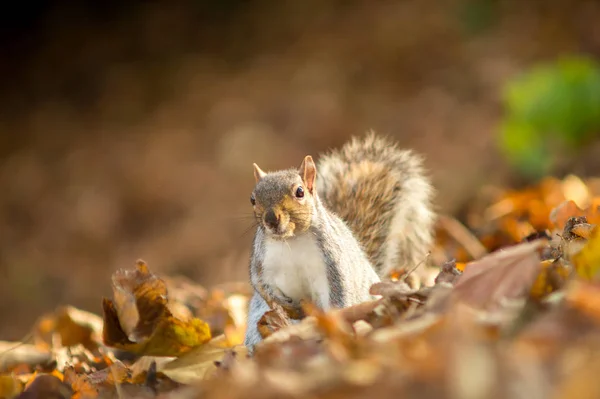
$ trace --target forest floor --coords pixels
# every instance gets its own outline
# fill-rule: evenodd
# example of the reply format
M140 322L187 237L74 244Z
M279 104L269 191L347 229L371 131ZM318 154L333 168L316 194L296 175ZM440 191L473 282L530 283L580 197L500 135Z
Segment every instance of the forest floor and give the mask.
M97 315L71 307L60 307L53 313L42 315L22 342L0 342L0 397L9 398L387 398L406 397L433 398L591 398L600 397L600 385L596 382L600 367L600 234L596 225L600 222L600 180L569 176L562 180L547 177L537 185L520 190L488 190L472 203L462 223L447 215L439 217L436 244L424 265L412 270L396 269L389 280L372 286L371 292L381 298L344 309L324 313L309 305L304 308L309 317L292 326L283 309L273 309L258 324L265 339L251 359L242 345L249 288L245 282L202 287L181 276L159 276L141 259L130 269L117 271L112 278L113 296L102 300L103 315Z

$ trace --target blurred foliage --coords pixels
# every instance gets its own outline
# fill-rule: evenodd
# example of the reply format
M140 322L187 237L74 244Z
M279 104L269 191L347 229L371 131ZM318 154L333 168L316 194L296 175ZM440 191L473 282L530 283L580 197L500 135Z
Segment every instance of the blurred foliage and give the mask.
M475 35L484 33L487 30L494 26L497 21L498 16L496 0L468 0L462 4L459 10L459 18L462 24L464 31L468 34Z
M507 84L503 97L506 113L505 118L501 125L500 146L510 162L528 177L539 177L551 171L557 157L562 151L570 152L579 148L600 132L600 67L594 60L577 57L562 58L554 63L535 67L523 75Z

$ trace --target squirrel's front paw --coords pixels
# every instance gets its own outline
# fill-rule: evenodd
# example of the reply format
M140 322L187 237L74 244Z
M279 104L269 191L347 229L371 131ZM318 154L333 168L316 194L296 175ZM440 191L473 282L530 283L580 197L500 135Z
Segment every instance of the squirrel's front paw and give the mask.
M289 297L279 290L276 294L276 302L283 308L290 318L295 319L300 319L306 316L305 315L300 302L296 301L290 297Z
M305 315L304 311L301 306L295 305L281 305L281 306L292 320L293 319L299 320L305 317Z

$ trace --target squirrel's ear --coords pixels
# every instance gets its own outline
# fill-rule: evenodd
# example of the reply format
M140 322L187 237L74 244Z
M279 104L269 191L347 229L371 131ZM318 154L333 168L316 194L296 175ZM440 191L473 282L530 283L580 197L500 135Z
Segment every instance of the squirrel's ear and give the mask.
M260 168L256 163L253 164L254 170L254 176L257 183L267 174L262 170Z
M304 159L300 167L299 171L305 185L311 194L313 193L316 175L316 167L314 162L311 156L307 155Z

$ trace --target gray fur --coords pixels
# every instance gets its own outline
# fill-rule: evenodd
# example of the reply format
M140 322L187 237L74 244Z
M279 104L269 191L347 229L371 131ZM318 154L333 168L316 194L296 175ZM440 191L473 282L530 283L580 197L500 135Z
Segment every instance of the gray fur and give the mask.
M432 241L434 216L430 204L433 191L423 171L420 158L411 152L397 149L394 144L371 133L362 140L354 139L339 150L325 156L318 162L316 184L311 204L303 213L294 214L294 209L288 213L291 221L310 215L310 226L307 231L297 234L313 234L326 266L327 279L329 287L329 304L336 309L357 304L372 299L368 289L394 267L412 265L423 259ZM265 229L259 216L258 226L253 244L250 265L250 279L255 291L250 303L245 344L251 352L262 339L256 325L269 307L258 291L273 299L295 305L299 298L289 298L269 281L264 281L261 270L265 255ZM266 174L256 185L254 193L266 210L279 204L295 184L303 182L297 169L291 169Z
M339 218L326 210L315 191L312 212L311 228L305 234L314 234L327 268L327 276L330 288L330 295L329 302L333 308L342 308L363 302L373 298L369 293L370 286L380 280L360 246L350 230ZM250 279L254 288L259 287L269 295L277 299L281 299L282 294L267 281L262 278L261 269L265 254L264 242L266 233L263 226L259 223L253 245L250 266ZM262 340L256 325L264 313L270 308L256 290L249 305L248 320L248 325L244 343L252 352L254 346ZM268 174L264 180L269 184L268 199L276 203L281 199L271 194L278 189L270 179L266 179L272 174ZM296 302L300 298L288 298L283 295L284 300L290 300ZM264 195L261 191L261 200L265 201ZM285 171L288 177L290 171ZM299 176L296 170L294 175ZM283 177L280 173L278 179Z
M411 267L424 260L433 240L433 226L436 218L431 206L433 190L425 173L421 157L412 151L399 149L394 142L371 132L362 138L354 138L341 148L330 152L319 159L317 166L320 178L317 182L317 189L325 206L344 220L352 230L369 257L380 277L384 278L390 271L399 267ZM365 173L366 165L376 172L372 174Z
M380 281L366 255L346 225L335 215L327 211L320 201L317 201L316 213L313 217L313 229L327 265L328 279L331 287L330 296L330 301L333 307L342 308L366 301L372 298L369 291L371 285Z
M254 292L249 304L249 309L244 344L248 349L250 353L252 353L255 345L261 341L262 337L259 332L257 325L263 315L269 310L269 306L261 296L255 291Z

